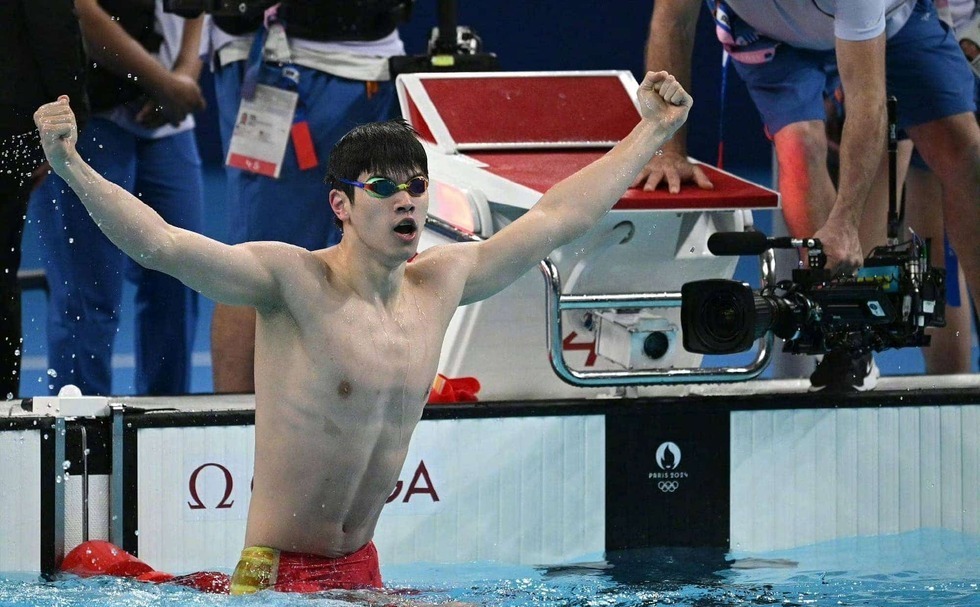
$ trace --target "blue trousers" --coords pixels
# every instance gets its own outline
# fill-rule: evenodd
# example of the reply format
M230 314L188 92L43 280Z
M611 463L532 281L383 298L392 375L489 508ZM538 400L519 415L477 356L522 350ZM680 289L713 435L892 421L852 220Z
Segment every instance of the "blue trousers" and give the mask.
M292 141L287 146L279 178L274 179L225 166L228 190L229 226L228 243L235 244L251 241L280 241L315 250L336 244L340 239L340 229L334 225L335 216L329 205L330 186L324 182L330 152L337 141L358 124L386 120L397 115L395 88L392 81L378 83L378 90L369 95L366 83L330 75L310 68L299 66L300 79L298 90L304 105L319 164L305 171L299 168ZM241 100L241 86L246 62L238 61L218 68L214 75L215 88L223 150L226 156Z
M50 174L33 196L50 290L47 324L49 383L54 394L65 384L76 384L85 395L107 395L112 392L112 349L118 329L124 277L136 284L135 379L137 393L155 395L188 393L198 306L197 294L170 276L143 268L128 258L102 234L77 197L58 176ZM99 174L137 196L161 215L170 224L200 233L203 225L202 212L203 196L201 164L193 130L158 139L140 138L105 119L93 118L79 137L77 148L82 156Z

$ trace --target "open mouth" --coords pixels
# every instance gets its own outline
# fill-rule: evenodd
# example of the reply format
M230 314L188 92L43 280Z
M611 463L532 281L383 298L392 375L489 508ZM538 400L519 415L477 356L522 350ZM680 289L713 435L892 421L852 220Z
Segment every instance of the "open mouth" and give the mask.
M394 231L399 234L408 237L412 237L418 232L418 226L415 220L410 218L408 218L401 221L395 226Z

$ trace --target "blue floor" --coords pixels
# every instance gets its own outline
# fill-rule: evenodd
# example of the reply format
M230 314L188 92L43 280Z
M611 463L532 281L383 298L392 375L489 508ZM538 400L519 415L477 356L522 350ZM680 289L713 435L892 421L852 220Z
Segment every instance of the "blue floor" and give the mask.
M49 379L46 358L45 297L41 291L27 291L23 298L24 332L21 396L47 395ZM127 283L124 292L124 305L113 358L113 395L135 395L133 359L133 299L135 288ZM201 306L194 351L191 390L195 393L210 393L212 388L209 335L213 302L201 297ZM222 167L212 163L205 166L205 233L220 240L225 236L224 178ZM911 375L924 373L924 367L920 353L916 349L891 350L875 356L883 375ZM35 221L30 211L24 237L22 269L41 269L43 252L39 246ZM753 258L742 258L734 278L758 285L757 261ZM732 171L759 183L769 183L769 175L764 171L740 170L735 167ZM755 217L756 228L771 233L772 217L770 212L756 212ZM741 364L728 357L706 360L705 364L711 366L719 364ZM977 361L977 347L974 343L973 361ZM772 377L771 367L762 377Z

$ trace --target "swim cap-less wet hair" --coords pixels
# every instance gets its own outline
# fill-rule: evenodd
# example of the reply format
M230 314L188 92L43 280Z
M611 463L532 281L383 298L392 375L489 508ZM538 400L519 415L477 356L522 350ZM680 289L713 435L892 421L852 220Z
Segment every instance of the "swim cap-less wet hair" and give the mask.
M357 126L340 139L331 152L326 180L332 187L343 191L353 200L354 186L341 183L337 179L357 180L363 172L394 178L418 175L428 176L427 158L423 147L419 141L417 132L403 119L394 119L389 121L370 123Z

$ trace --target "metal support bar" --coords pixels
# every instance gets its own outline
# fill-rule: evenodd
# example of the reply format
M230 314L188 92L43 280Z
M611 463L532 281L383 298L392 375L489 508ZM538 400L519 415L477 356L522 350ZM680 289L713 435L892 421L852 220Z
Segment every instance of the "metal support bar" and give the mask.
M570 368L564 360L563 347L562 312L573 310L584 310L659 308L681 307L681 295L677 292L663 292L628 294L582 295L562 294L560 273L556 265L547 257L538 264L546 282L546 330L550 362L557 375L569 384L582 387L600 387L747 381L756 377L766 368L771 358L774 339L772 332L768 332L757 341L758 350L755 360L748 366L704 368L699 367L638 370L581 371ZM425 226L456 241L479 241L484 239L430 215ZM768 250L760 256L760 271L763 285L768 286L774 282L775 264L773 250Z
M81 437L82 467L82 541L86 543L89 539L89 487L90 481L88 465L88 460L89 450L87 442L87 431L84 423L80 423Z
M67 481L65 475L64 463L67 458L66 439L66 419L57 417L53 426L53 437L55 448L55 468L51 471L55 476L54 509L54 526L52 539L54 544L54 563L56 567L60 566L65 554L65 517L66 489Z
M630 370L583 371L570 368L564 360L563 345L562 312L572 310L595 310L633 308L672 308L681 306L681 294L677 292L591 295L562 295L560 274L556 265L546 258L538 265L546 281L547 340L549 347L549 359L557 375L569 384L582 387L597 387L745 381L758 376L767 366L772 354L773 336L771 331L758 340L758 353L752 364L743 367L685 368ZM766 271L774 267L764 260L762 266L765 281L772 275Z

